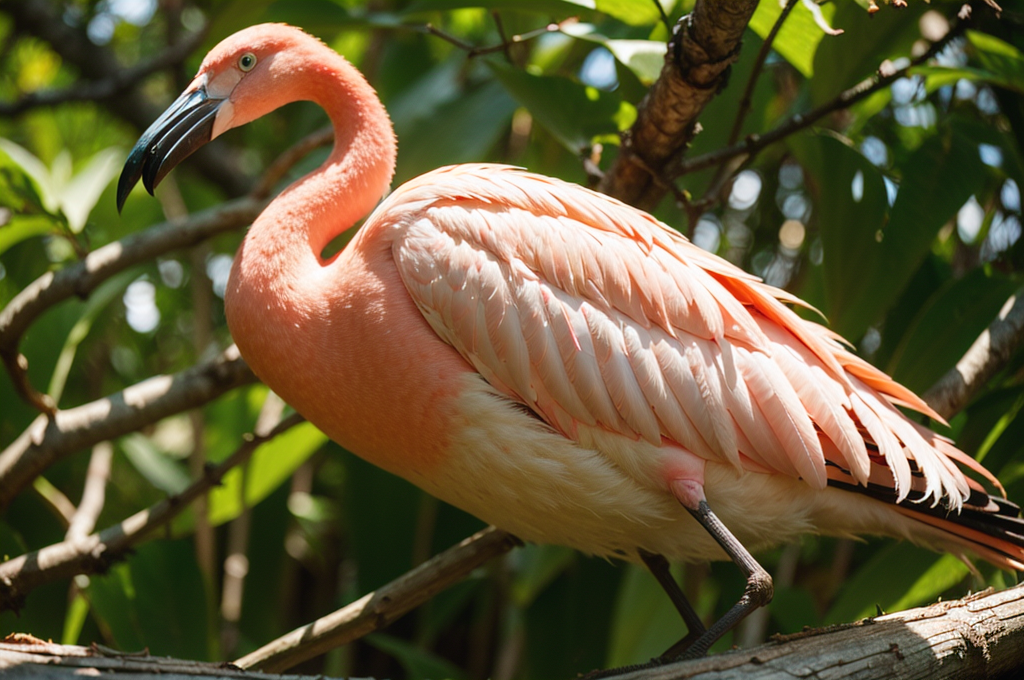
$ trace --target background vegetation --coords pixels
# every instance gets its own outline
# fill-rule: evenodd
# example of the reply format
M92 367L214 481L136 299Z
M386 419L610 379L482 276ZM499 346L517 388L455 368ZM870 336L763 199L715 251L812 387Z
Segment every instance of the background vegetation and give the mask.
M669 27L691 7L682 0L407 0L80 0L65 2L2 0L0 18L0 307L45 272L66 268L100 246L243 195L278 155L328 122L317 107L300 102L225 136L213 151L174 172L152 200L137 191L118 217L111 182L139 133L188 81L208 48L237 29L262 21L287 21L318 35L365 72L390 111L400 141L396 184L444 164L481 160L510 163L587 185L608 169L643 96L660 71ZM1021 195L1024 130L1024 16L1016 2L1003 2L1002 14L980 1L967 20L959 2L893 2L870 14L866 2L795 3L762 68L755 68L760 47L782 10L777 0L761 0L726 88L707 106L687 160L748 138L757 152L662 180L675 186L654 213L701 245L810 301L867 358L915 390L925 391L959 359L1022 283ZM362 462L303 423L265 445L218 488L106 572L56 580L31 591L19 613L0 613L0 630L194 659L232 659L381 585L481 527L481 522ZM680 637L683 625L649 573L556 547L526 545L487 567L387 629L300 669L376 677L530 678L571 677L580 670L647 660ZM186 249L168 252L111 277L87 296L50 307L20 338L30 383L66 410L150 378L209 361L231 343L220 304L227 272L245 228L233 228ZM275 406L262 385L247 384L186 413L177 413L53 464L10 503L0 520L0 556L13 557L64 540L90 464L113 458L97 528L107 527L186 487L208 463L224 460ZM761 556L776 582L775 602L717 647L755 643L774 633L839 622L1016 580L981 563L973 576L961 561L886 540L851 541L809 537ZM1024 502L1024 358L1018 352L952 422L949 434L1002 479L1012 501ZM713 620L738 598L744 584L734 565L689 565L679 572L701 615ZM0 446L12 445L38 414L7 375L0 379ZM835 97L880 69L883 75L911 67L893 82L846 108ZM311 170L328 152L322 147L302 159L284 181ZM832 103L835 111L805 126L792 117ZM756 138L782 124L793 131L763 146ZM934 60L921 58L936 40L944 45Z

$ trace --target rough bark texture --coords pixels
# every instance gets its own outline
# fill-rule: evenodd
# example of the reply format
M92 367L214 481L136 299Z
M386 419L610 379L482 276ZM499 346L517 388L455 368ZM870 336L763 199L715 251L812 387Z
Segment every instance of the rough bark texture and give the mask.
M669 45L661 75L639 106L637 122L624 134L618 158L602 179L599 188L612 196L645 210L652 210L666 193L666 185L659 179L666 167L680 158L693 136L698 116L726 82L730 65L736 60L742 35L757 6L757 0L698 0L691 15L681 20Z
M788 636L756 648L615 675L616 680L737 679L755 679L807 677L841 679L926 678L930 680L1018 677L1024 664L1024 585L996 593L988 591L959 600L871 619L854 624ZM0 643L0 676L14 680L72 680L83 675L116 674L119 680L138 679L160 675L162 679L226 678L276 680L283 678L298 680L303 676L276 676L243 671L231 664L207 664L137 655L117 655L95 649L48 644L27 636Z

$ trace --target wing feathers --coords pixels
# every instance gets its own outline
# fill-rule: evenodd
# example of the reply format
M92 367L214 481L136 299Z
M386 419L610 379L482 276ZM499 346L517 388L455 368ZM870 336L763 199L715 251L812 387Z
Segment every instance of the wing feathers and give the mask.
M959 507L973 492L958 465L968 466L998 484L983 468L942 438L905 418L893 405L906 405L938 420L938 416L914 394L847 350L834 332L797 316L789 306L803 303L699 248L647 215L583 188L497 166L459 166L440 170L403 185L377 213L391 232L396 264L410 294L439 337L453 346L496 388L527 405L566 436L575 438L578 427L598 427L658 445L667 439L708 460L721 460L739 468L797 476L822 489L830 477L889 488L897 499Z

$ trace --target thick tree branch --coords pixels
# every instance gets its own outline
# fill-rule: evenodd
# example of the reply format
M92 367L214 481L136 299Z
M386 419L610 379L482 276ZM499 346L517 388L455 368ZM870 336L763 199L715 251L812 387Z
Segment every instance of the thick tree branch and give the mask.
M206 403L226 392L240 386L257 381L233 345L213 361L195 366L172 376L157 376L139 383L111 396L70 409L57 411L53 416L41 415L12 443L0 455L0 511L4 510L14 497L45 469L64 457L103 441L115 438L171 415Z
M675 680L698 678L728 680L809 677L834 679L871 678L877 680L904 678L927 678L931 680L1008 677L1017 677L1024 662L1024 584L999 592L987 591L958 600L866 620L856 623L779 637L773 642L754 648L615 675L615 680Z
M686 679L745 680L808 677L842 680L846 678L960 680L1018 676L1024 661L1024 585L995 593L988 591L957 600L840 626L780 637L765 645L695 660L624 672L613 676L618 680L681 680ZM159 675L162 679L314 680L300 676L275 676L243 671L232 665L203 663L151 657L145 654L121 654L100 648L70 647L50 644L25 636L12 636L0 644L0 670L13 680L73 680L84 675L114 675L129 678Z
M637 119L632 128L624 134L618 157L599 185L600 190L642 209L652 210L666 193L666 188L653 179L663 172L667 165L683 153L693 135L698 116L727 81L729 67L737 58L741 37L757 5L757 0L736 0L729 2L698 0L692 13L680 20L669 46L661 75L639 106Z
M62 5L44 0L0 0L0 10L11 17L14 33L31 35L44 41L67 63L75 66L85 81L105 82L123 71L111 49L92 43L82 28L70 26L62 17ZM187 161L206 179L222 189L230 197L239 197L248 190L250 180L228 161L231 156L227 151L227 146L217 139L199 150ZM145 130L163 109L144 96L138 87L131 86L106 98L102 102L111 112L130 123L140 130Z
M168 523L194 500L206 493L219 482L229 470L247 460L260 445L303 421L301 415L293 414L265 433L248 436L240 447L220 464L205 469L203 475L182 492L171 496L150 507L99 533L68 540L0 563L0 611L20 608L26 595L34 588L45 583L83 573L101 573L131 548L144 540L155 529Z
M449 587L461 581L474 570L494 557L509 551L519 543L518 539L493 527L488 527L427 561L381 588L334 612L275 640L234 662L237 666L269 672L279 672L382 628Z
M977 339L959 361L923 395L924 400L941 415L948 419L960 411L994 375L1004 367L1024 342L1024 301L1019 292L1007 300L997 317Z

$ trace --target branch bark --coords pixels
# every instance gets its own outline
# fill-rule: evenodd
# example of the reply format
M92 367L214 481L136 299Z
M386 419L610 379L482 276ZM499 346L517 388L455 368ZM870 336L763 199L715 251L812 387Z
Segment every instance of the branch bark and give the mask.
M644 210L652 210L669 189L658 179L666 167L681 156L695 133L698 116L727 81L729 68L737 57L742 35L757 6L757 0L735 0L728 2L698 0L692 13L680 20L669 46L661 74L640 105L636 122L623 136L619 154L611 168L605 173L599 186L601 191Z
M183 491L129 517L121 522L98 533L79 538L70 538L60 543L0 563L0 610L18 610L29 592L39 585L83 573L101 573L133 547L144 540L155 529L168 523L193 501L208 492L229 470L247 460L260 445L304 420L299 414L293 414L265 433L249 436L236 451L218 465L205 469L202 476Z
M0 512L4 511L13 498L46 468L68 455L135 430L168 416L203 404L234 388L255 382L256 378L232 345L213 361L195 366L172 376L156 376L108 397L75 408L58 411L53 416L41 415L12 443L0 455Z
M923 395L924 400L946 419L950 418L962 409L993 376L1003 368L1024 342L1024 301L1019 292L1008 299L997 317L977 339L961 359Z
M237 666L269 672L280 672L382 628L449 587L461 581L474 570L496 556L507 552L520 543L518 539L494 527L488 527L427 561L381 588L334 612L273 641L234 662Z
M1016 677L1024 663L1024 584L999 592L986 591L955 601L945 602L849 624L784 636L759 647L651 668L638 669L613 676L618 680L674 680L701 678L720 680L739 680L804 677L825 677L835 680L850 678L870 678L881 680L913 677L934 680L1005 677Z
M755 679L806 677L895 679L912 677L933 680L1016 677L1024 661L1024 585L995 593L988 591L956 601L946 602L850 624L779 637L764 646L656 667L630 670L614 675L616 680ZM94 648L53 645L25 636L11 636L0 645L0 671L14 680L69 680L86 675L117 672L120 677L139 678L158 674L163 678L227 678L242 680L306 680L300 676L275 676L242 671L230 664L208 664L138 655L123 655Z

